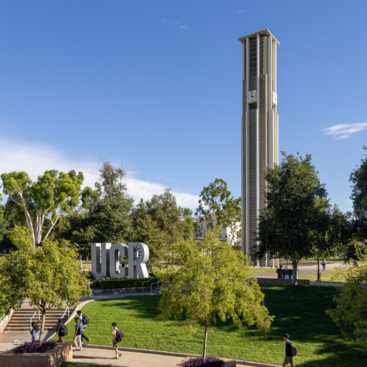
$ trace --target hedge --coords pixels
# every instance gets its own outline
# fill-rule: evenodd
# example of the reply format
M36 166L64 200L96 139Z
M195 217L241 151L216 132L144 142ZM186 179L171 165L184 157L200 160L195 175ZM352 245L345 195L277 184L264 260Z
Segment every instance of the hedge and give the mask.
M143 281L146 281L153 278L130 278L126 279L116 279L106 280L100 281L100 285L102 289L123 288L137 287L141 287ZM155 283L155 280L151 282ZM146 285L150 284L150 282L146 284Z

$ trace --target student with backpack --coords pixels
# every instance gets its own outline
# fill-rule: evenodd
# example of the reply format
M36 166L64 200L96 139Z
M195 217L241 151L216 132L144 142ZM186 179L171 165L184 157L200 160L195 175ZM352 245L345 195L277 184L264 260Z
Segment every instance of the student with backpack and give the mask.
M32 338L32 342L38 342L40 338L39 327L38 323L34 322L32 322L32 330L31 328L30 333Z
M80 327L80 321L81 321L79 317L76 317L75 320L76 323L75 328L75 333L73 338L73 342L75 347L75 351L82 351L82 345ZM79 345L78 347L78 343L79 341Z
M68 330L64 324L63 323L61 319L60 320L59 318L58 323L56 330L56 334L58 334L59 338L58 343L64 343L64 337L68 334Z
M285 346L286 355L282 366L285 367L285 365L289 364L292 366L290 367L294 367L293 362L293 357L297 355L297 349L292 343L289 339L289 334L285 333L287 334L284 334L283 338L286 343Z
M81 321L81 329L80 327L81 335L81 341L83 341L83 337L87 342L87 344L90 344L91 340L91 339L87 337L84 333L85 329L89 323L89 318L79 310L77 313Z
M123 333L117 328L117 324L114 322L113 324L112 322L113 334L113 338L112 342L116 355L114 359L118 359L122 355L118 350L118 343L122 341L123 335Z

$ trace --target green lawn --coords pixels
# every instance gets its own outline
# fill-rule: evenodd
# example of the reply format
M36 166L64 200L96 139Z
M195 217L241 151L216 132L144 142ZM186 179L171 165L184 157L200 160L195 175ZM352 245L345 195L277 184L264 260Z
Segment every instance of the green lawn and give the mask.
M337 275L337 270L335 269L331 269L333 270L321 271L321 281L324 282L332 282L330 281L337 282L343 282L346 280L343 278L338 277L337 279L333 279L333 277ZM311 281L317 281L317 273L313 273L315 274L311 274L303 275L299 276L300 279L308 279Z
M332 299L336 294L336 287L302 287L262 285L265 296L266 304L271 314L276 316L266 340L256 337L254 327L247 331L238 330L231 322L224 323L220 322L210 327L208 337L208 355L281 365L284 355L284 342L282 338L283 333L287 332L299 350L296 359L296 365L306 367L348 367L352 365L358 367L365 367L367 363L367 355L352 343L343 339L338 328L331 321L329 316L325 315L325 310L332 306ZM184 322L171 320L165 322L157 321L157 306L160 295L148 296L130 297L91 302L82 309L90 317L90 323L86 329L87 336L93 339L91 344L110 345L112 332L111 323L116 322L123 331L125 336L121 345L127 347L169 351L196 354L201 354L203 340L203 327L201 326L196 334L190 334L182 327ZM65 340L71 342L75 323L69 323L69 334Z

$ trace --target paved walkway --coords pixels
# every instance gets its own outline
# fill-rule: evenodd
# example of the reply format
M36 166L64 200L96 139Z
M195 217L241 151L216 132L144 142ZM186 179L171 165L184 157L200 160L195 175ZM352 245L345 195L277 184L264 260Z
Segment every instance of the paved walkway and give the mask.
M82 352L78 351L73 352L73 360L69 362L82 363L99 364L113 366L136 367L172 367L179 363L184 357L178 357L161 355L121 351L122 356L118 359L114 359L115 353L111 345L111 350L88 348L83 348Z
M317 264L313 265L300 267L298 268L300 276L310 274L317 273ZM255 277L260 278L272 278L276 279L277 277L276 270L274 267L274 272L268 273L263 273L255 274ZM344 265L340 263L332 263L326 265L326 270L331 270L338 267L343 266L347 266L349 265ZM288 269L292 269L291 263L288 268ZM323 271L321 265L320 264L321 270L322 273Z

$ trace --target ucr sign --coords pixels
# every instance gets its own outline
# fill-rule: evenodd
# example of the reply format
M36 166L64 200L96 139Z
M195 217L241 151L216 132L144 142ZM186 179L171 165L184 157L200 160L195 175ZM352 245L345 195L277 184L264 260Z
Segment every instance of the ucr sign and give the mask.
M127 276L129 278L148 278L148 273L146 263L149 258L149 249L147 245L143 243L130 243L127 245L123 243L114 243L111 247L111 243L91 243L92 275L95 279L108 276L108 275L112 278L123 278ZM119 256L128 256L128 268L120 266Z

